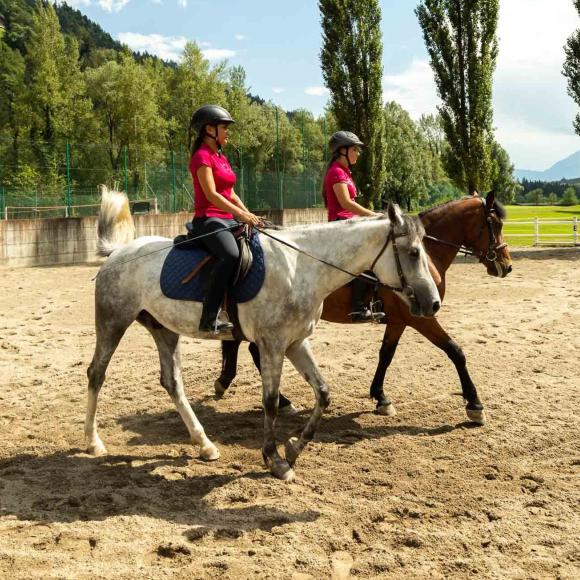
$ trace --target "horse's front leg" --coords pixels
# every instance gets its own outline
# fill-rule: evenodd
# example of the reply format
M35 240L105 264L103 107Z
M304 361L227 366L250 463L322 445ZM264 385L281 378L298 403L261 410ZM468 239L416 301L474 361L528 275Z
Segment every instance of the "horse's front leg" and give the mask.
M425 318L414 320L412 326L436 346L446 353L455 366L459 376L461 384L463 397L466 402L466 413L469 420L477 424L483 425L485 422L484 406L479 398L476 388L468 372L466 362L466 358L461 348L446 332L441 326L436 318Z
M407 326L403 323L388 323L386 327L382 344L379 353L379 359L373 380L370 389L370 396L377 401L376 409L376 413L387 416L396 416L396 411L395 407L390 399L385 393L383 389L386 372L392 361L398 345L400 338Z
M287 461L292 466L306 445L312 440L321 420L322 415L330 403L330 396L328 388L313 357L308 340L305 340L299 343L294 344L288 349L286 354L294 366L312 387L316 398L316 403L312 413L299 438L293 437L288 440L285 447Z
M220 376L214 383L215 399L220 399L222 398L236 376L237 370L238 353L241 342L233 340L231 341L221 341L222 355L222 368Z
M285 481L291 481L294 477L294 472L289 463L279 455L276 444L275 431L275 425L278 412L279 389L284 357L284 351L268 345L260 344L261 366L261 373L263 389L264 429L264 441L262 451L264 462L274 476Z

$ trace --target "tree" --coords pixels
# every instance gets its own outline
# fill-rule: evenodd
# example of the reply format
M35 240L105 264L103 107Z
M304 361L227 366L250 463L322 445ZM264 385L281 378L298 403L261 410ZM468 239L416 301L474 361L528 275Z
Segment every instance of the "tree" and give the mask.
M558 200L558 198L555 192L550 192L548 196L547 197L549 204L550 205L556 205Z
M526 196L526 200L528 203L532 203L536 205L540 205L543 201L543 190L540 188L536 188L528 193Z
M362 202L368 205L379 200L384 179L382 101L382 46L380 26L381 12L378 0L319 0L322 28L323 44L320 55L323 79L330 92L330 108L340 129L354 131L367 146L355 168L355 178L361 191Z
M408 211L427 198L427 184L431 179L429 163L430 151L429 146L423 139L419 131L409 115L401 106L394 102L390 102L385 105L384 113L385 117L386 165L386 177L384 189L385 198L393 201L403 206Z
M446 157L446 168L449 175L459 187L469 192L486 190L491 182L493 171L491 152L493 142L492 77L496 62L498 47L496 34L499 0L422 0L416 10L430 58L438 93L442 101L439 110L449 145Z
M577 205L578 201L575 188L570 185L564 192L561 203L562 205L567 206Z
M562 74L566 77L568 81L567 85L568 93L580 107L580 29L578 29L568 38L564 48L566 57L563 67ZM580 112L575 117L574 126L576 133L580 135ZM574 4L580 16L580 0L575 0Z
M496 194L497 198L501 201L507 204L513 203L518 193L523 189L522 187L513 176L514 166L511 161L507 152L497 141L494 141L492 146L491 155L494 161L495 169L491 185Z

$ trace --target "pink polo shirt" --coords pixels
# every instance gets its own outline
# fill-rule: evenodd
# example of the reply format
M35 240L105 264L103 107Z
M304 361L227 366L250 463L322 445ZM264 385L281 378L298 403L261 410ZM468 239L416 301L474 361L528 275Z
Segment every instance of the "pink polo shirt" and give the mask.
M356 216L353 212L343 209L338 200L334 191L333 186L338 183L346 183L351 200L357 198L357 190L352 178L350 169L343 167L337 160L332 163L327 172L324 179L324 191L326 204L328 211L328 221L334 221L339 218L344 219L348 219Z
M212 151L204 142L192 156L189 168L193 178L195 212L194 217L198 218L203 217L218 217L228 219L233 219L233 214L224 211L213 204L208 200L203 190L198 178L197 172L200 167L206 166L211 168L217 192L229 201L231 201L233 187L236 182L236 176L225 156Z

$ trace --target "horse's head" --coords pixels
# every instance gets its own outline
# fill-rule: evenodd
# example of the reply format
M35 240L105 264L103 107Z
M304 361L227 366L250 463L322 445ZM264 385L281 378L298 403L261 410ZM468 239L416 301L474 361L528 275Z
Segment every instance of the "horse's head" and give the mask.
M403 215L398 206L389 203L386 214L390 222L390 228L383 247L373 264L371 268L382 283L392 288L408 305L412 316L433 316L439 310L441 303L438 291L429 269L428 257L422 243L424 232L423 226L418 218Z
M476 197L481 201L481 205L471 219L468 230L474 234L468 236L465 244L486 268L489 275L503 278L512 271L512 262L508 247L504 240L502 230L506 212L502 204L496 200L494 191L490 191L485 198Z

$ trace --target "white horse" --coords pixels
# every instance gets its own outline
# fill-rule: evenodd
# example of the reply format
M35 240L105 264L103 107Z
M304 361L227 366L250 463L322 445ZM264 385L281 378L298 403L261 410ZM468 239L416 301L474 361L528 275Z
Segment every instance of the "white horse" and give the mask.
M417 315L432 316L440 306L439 294L429 272L427 256L421 242L423 230L417 219L402 215L397 206L389 206L388 215L272 231L272 235L289 245L261 235L266 268L264 283L256 298L238 306L239 322L244 335L259 347L262 362L263 406L265 414L263 458L272 475L288 481L295 476L292 467L302 450L313 437L323 413L330 401L328 388L313 357L308 339L320 317L324 298L351 280L351 276L316 259L320 259L356 274L372 269L381 283L400 289L399 294ZM197 331L203 304L170 299L163 295L160 286L160 273L165 259L172 246L170 239L155 237L143 237L133 240L134 231L126 197L120 193L103 191L98 227L98 254L109 257L97 274L95 299L96 349L88 373L88 402L85 429L90 453L97 455L107 452L97 432L96 415L98 393L104 381L107 366L126 329L136 320L147 328L156 342L161 364L161 384L168 391L189 431L193 443L199 445L201 458L208 460L216 460L220 453L206 435L185 396L180 367L179 335L206 338ZM285 355L315 391L316 401L314 409L299 438L292 438L285 443L285 460L278 453L275 440L275 430L281 373Z

